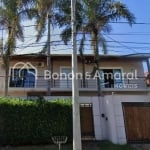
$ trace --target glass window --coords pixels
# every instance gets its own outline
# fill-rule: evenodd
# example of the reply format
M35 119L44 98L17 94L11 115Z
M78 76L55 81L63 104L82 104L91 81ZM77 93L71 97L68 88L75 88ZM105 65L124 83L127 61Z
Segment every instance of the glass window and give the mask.
M23 87L28 88L35 87L35 70L33 69L11 69L10 85L10 87Z
M122 76L121 69L113 69L114 79L114 86L115 88L119 88L122 87Z
M121 69L102 69L101 71L100 69L101 81L101 87L106 88L119 88L122 84L122 76Z
M60 86L62 88L71 88L72 86L71 73L72 69L71 71L71 68L67 67L63 67L62 69L61 67L61 73Z

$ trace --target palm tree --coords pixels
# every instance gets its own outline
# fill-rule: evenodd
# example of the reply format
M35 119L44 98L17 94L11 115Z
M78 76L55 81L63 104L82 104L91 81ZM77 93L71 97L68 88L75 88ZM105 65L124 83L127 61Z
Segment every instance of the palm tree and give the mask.
M6 30L8 34L8 38L6 43L4 47L3 58L3 59L5 66L5 96L8 96L8 88L9 70L10 61L9 59L10 55L14 53L17 39L23 41L24 41L23 28L21 24L22 19L27 18L33 18L31 17L35 16L36 12L34 9L28 8L27 8L31 2L26 0L2 0L2 4L3 4L0 8L0 26ZM31 8L31 5L30 6Z
M33 0L34 2L34 7L38 12L38 16L36 16L36 24L37 38L36 40L37 42L40 41L43 36L43 35L47 30L48 14L50 17L50 21L52 25L54 25L59 24L57 23L61 21L57 18L57 13L61 11L58 10L63 7L62 4L62 3L67 0L62 1L64 0Z
M84 49L84 47L85 37L86 39L85 34L84 32L83 35L80 41L79 52L81 60L82 66L82 73L83 77L82 75L83 82L81 83L84 85L82 85L84 89L86 87L86 83L85 72L85 62Z
M66 0L47 0L37 0L35 3L35 8L38 12L39 16L37 17L36 18L36 23L37 37L36 41L38 42L42 38L43 34L47 31L47 21L48 23L48 36L47 41L44 46L42 51L40 52L43 53L47 53L47 63L48 61L47 68L50 72L51 70L51 63L50 46L50 26L53 25L55 26L62 23L62 19L61 21L60 18L58 14L61 13L61 9L65 8L69 9L69 7L63 7L67 4L64 5L64 1L68 1ZM48 80L48 86L47 95L51 96L50 88L51 90L51 80L52 79ZM70 21L69 19L68 22Z
M83 31L84 29L84 33L90 34L91 41L91 45L93 50L94 56L94 63L93 74L94 72L99 70L99 63L100 59L99 54L99 48L101 45L104 54L107 54L107 43L104 37L103 38L103 33L108 32L112 31L111 30L110 22L113 21L117 21L121 19L124 19L128 21L129 25L131 25L135 22L135 18L134 16L127 7L127 6L119 1L115 0L83 0L79 2L82 6L82 11L77 11L77 16L81 16L78 18L82 18L82 21L77 22L77 31ZM64 22L64 26L67 26L62 33L62 39L63 39L66 44L70 38L70 30L71 32L70 24L65 24ZM102 95L101 94L100 80L98 77L97 82L98 92L98 96ZM68 12L64 11L63 16L64 19L66 15L67 16L68 16ZM81 9L79 8L76 9L79 10Z

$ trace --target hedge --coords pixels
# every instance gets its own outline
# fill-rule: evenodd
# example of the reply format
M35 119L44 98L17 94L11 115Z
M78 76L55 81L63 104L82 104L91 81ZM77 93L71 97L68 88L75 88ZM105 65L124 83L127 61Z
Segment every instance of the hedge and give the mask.
M71 101L69 100L56 100L51 102L47 101L38 101L24 100L16 99L0 98L0 145L15 145L36 144L42 144L51 143L51 137L55 135L64 135L68 136L68 139L72 140L72 114Z

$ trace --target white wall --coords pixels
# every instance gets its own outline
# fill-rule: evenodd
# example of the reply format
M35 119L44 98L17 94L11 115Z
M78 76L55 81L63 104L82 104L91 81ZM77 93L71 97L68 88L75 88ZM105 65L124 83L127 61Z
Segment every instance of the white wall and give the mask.
M127 142L125 128L123 113L122 106L122 102L150 102L150 96L130 95L117 95L113 94L111 95L102 97L101 96L99 100L98 97L80 97L80 103L92 103L93 105L93 114L94 120L95 136L96 140L109 140L116 144L126 144ZM100 116L104 113L104 117Z
M107 120L106 125L108 128L108 136L107 138L114 143L119 144L125 144L127 142L126 138L125 127L123 115L122 104L122 102L150 102L150 96L145 96L127 95L125 96L121 95L117 95L113 94L112 96L105 96L104 99L104 104L106 116L108 117L108 122Z

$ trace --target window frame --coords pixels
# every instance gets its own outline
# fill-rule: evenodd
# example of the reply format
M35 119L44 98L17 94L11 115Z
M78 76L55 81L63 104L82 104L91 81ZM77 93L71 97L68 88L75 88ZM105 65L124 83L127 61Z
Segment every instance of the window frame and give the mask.
M26 69L27 71L31 69L35 71L34 72L36 75L36 69L32 68L27 68L29 69L25 68L23 69L21 68L10 68L9 72L10 76L9 81L9 88L27 88L27 89L31 88L35 88L36 86L37 81L35 75L34 77L34 86L30 86L32 87L28 86L29 87L24 86L19 86L21 87L17 86L10 86L10 85L12 81L11 78L12 80L12 71L16 69L19 70L21 69L24 70ZM24 82L25 82L25 81L24 80Z
M117 71L117 69L121 71L122 74L123 72L123 68L121 67L101 67L100 66L99 71L102 70L106 70L104 69L108 70L106 69L110 70L109 69L113 71L116 69ZM120 84L124 85L124 80L122 76L122 83ZM118 88L116 87L115 86L115 79L114 81L114 85L113 89ZM101 85L102 88L106 88L106 89L108 88L104 86L106 85ZM101 82L104 83L106 82Z

